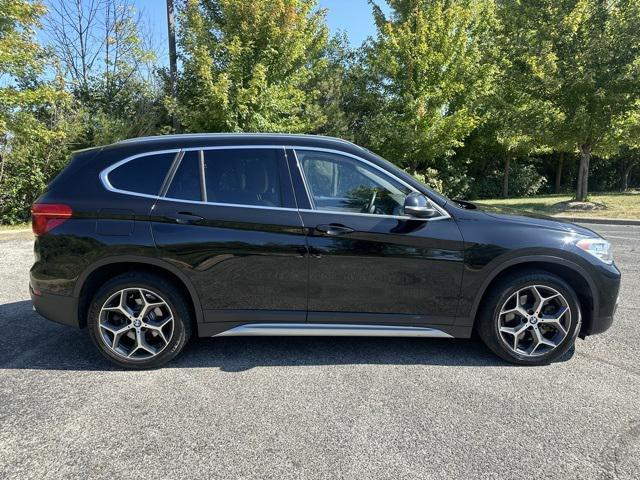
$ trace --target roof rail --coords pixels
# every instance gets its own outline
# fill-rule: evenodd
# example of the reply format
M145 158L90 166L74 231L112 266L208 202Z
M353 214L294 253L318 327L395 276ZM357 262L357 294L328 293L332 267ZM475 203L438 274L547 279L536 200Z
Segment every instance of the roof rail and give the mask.
M173 134L139 137L122 140L115 143L116 145L139 142L155 141L175 139L175 140L186 139L196 139L200 138L205 139L226 137L261 136L293 138L308 138L312 137L325 139L342 143L362 148L349 141L335 137L321 135L299 134L275 133L190 133L188 134Z

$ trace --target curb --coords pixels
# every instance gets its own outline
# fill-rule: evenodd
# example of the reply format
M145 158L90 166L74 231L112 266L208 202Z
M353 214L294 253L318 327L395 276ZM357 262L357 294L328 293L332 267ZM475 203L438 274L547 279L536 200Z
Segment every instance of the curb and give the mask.
M0 230L0 235L20 234L29 232L32 233L32 231L29 227L24 229L16 229Z
M614 225L633 225L640 226L640 219L618 219L614 218L592 217L576 217L556 216L552 216L551 218L559 220L577 223L607 224Z

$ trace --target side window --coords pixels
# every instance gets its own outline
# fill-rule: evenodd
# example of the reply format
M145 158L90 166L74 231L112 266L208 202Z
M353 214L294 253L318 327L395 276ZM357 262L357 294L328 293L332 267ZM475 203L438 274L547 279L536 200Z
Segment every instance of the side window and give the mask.
M196 201L202 201L201 195L199 151L186 151L174 175L169 188L166 193L166 197L176 199Z
M207 201L217 203L281 207L283 203L279 172L279 159L278 152L274 149L252 149L217 149L204 151L205 180L207 197Z
M114 188L125 191L150 195L158 195L167 173L176 155L175 151L174 153L153 154L140 157L127 162L113 170L108 175L109 182Z
M405 199L411 190L390 176L364 163L343 155L314 151L296 150L296 154L300 162L315 209L327 211L337 211L388 215L401 215Z

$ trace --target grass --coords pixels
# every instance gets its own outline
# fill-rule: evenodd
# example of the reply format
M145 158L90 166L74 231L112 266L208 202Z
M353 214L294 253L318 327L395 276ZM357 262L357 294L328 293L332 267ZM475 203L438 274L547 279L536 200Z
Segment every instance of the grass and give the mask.
M30 229L31 227L32 226L28 223L22 223L24 224L8 225L0 225L0 232L8 232L17 230Z
M559 202L568 201L572 199L572 195L545 195L533 197L502 199L478 200L477 202L491 205L502 206L556 216L581 217L624 218L640 219L640 192L630 193L624 193L596 193L590 194L588 200L594 202L604 204L606 209L591 211L569 211L561 212L552 208L553 205Z

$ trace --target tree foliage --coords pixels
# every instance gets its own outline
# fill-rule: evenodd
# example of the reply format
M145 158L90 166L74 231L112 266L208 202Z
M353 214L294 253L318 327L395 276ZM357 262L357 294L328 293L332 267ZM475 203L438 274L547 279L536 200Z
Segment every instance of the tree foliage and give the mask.
M546 145L557 150L576 149L581 153L580 172L577 189L577 198L583 201L587 194L589 163L593 152L606 156L620 148L613 140L616 129L637 107L640 96L640 43L637 38L640 27L640 3L635 0L504 0L498 2L501 22L503 27L500 43L506 59L502 77L512 87L508 90L515 95L518 108L509 110L513 113L518 130L535 141L539 145Z
M131 0L95 0L72 2L65 0L48 0L49 12L45 17L46 31L51 45L60 61L62 74L66 82L66 88L73 96L85 126L79 144L89 146L108 143L125 138L151 134L162 124L166 116L163 110L161 94L158 89L154 67L156 59L152 40L147 32L139 11L134 8Z
M47 102L55 100L59 93L48 85L37 81L38 77L45 69L46 53L35 39L35 30L39 25L40 17L44 11L43 5L39 2L33 3L23 0L0 0L0 136L6 137L17 113L30 108L35 108Z
M444 1L440 0L390 0L391 16L385 16L379 6L374 4L374 14L378 31L377 37L367 48L366 60L371 79L366 87L377 94L376 110L365 127L372 147L413 171L443 164L483 120L482 101L492 89L495 67L489 60L493 46L491 32L495 24L493 1L486 0Z
M75 124L69 109L69 97L61 87L59 77L46 82L41 77L46 68L56 67L48 59L48 52L36 42L35 29L39 27L44 8L40 2L29 2L25 0L0 0L0 223L10 223L26 219L28 215L28 207L37 197L49 181L63 166L68 144L68 137Z
M351 140L392 160L427 184L451 196L477 198L575 189L578 199L585 199L589 189L624 189L640 182L640 2L633 0L369 0L377 32L361 46L351 47L344 33L329 36L324 10L313 0L176 0L178 50L177 95L173 95L171 72L157 66L159 48L131 0L0 0L0 223L27 220L30 204L65 164L72 149L109 143L123 138L181 130L187 132L284 132L332 135Z
M327 49L328 31L324 21L324 11L315 9L315 0L256 0L249 2L242 0L215 0L204 2L185 0L179 11L179 45L181 49L182 70L178 85L179 96L176 108L180 122L190 131L259 132L312 132L325 121L317 104L319 93L314 87L321 72L326 71L327 61L323 54Z

